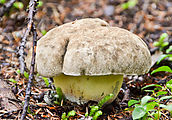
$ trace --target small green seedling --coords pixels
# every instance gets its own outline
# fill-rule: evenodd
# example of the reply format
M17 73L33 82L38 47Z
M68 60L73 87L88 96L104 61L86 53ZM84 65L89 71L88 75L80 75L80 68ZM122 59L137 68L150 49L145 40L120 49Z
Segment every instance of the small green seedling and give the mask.
M45 30L43 30L41 31L42 35L44 35L48 32Z
M43 1L40 1L36 3L38 4L37 7L42 7L43 5Z
M0 4L2 4L6 3L6 0L0 0Z
M172 116L172 105L170 104L165 105L163 101L168 99L172 99L171 91L168 89L171 89L172 91L172 80L171 80L167 82L165 86L157 85L159 84L155 84L147 85L141 89L147 92L151 92L153 93L152 96L145 96L140 100L130 100L128 103L128 105L129 107L134 106L134 109L132 113L132 117L134 120L138 119L149 120L159 120L162 115L164 110L168 110ZM151 88L154 87L154 90L145 90L143 89ZM128 108L127 110L129 110Z
M13 79L12 79L8 79L9 81L15 83L16 85L17 81Z
M48 78L44 77L41 78L44 80L44 81L47 87L49 87L49 82Z
M153 43L153 44L155 47L159 47L161 51L162 50L163 50L164 47L168 46L169 42L165 42L165 39L168 39L168 34L166 33L164 33L160 36L159 41Z
M127 9L135 7L138 2L138 0L129 0L128 2L124 3L121 5L122 9L126 10Z
M106 96L101 100L99 101L98 105L92 106L90 106L90 111L89 116L87 116L87 114L84 116L87 117L89 117L93 119L94 120L98 120L96 119L104 113L101 111L102 106L108 101L113 98L114 95L112 94L110 94Z
M170 46L169 47L166 51L166 53L168 53L172 52L172 45Z
M24 8L24 4L21 2L16 2L13 4L13 8L14 7L17 9L22 10Z
M104 113L101 111L102 106L108 101L113 98L114 95L112 94L110 94L106 96L101 100L99 101L98 105L92 106L90 106L90 112L88 113L87 111L84 116L83 115L81 119L86 120L84 119L93 120L97 120L99 116L100 116ZM67 113L63 113L61 118L63 119L61 120L68 120L70 116L68 115L65 114ZM70 112L74 113L72 115L72 116L76 115L74 114L75 110L74 112L73 110L68 113L69 115L69 113L72 114Z
M24 77L27 79L29 79L29 73L25 71L24 72ZM20 74L20 70L19 69L15 72L18 74Z
M67 120L71 117L75 116L76 112L73 110L69 112L68 112L67 116L65 112L64 112L61 117L62 120Z
M56 90L57 95L59 96L58 99L59 103L62 103L60 102L65 99L65 98L62 91L60 87L57 87ZM59 105L60 105L61 104L59 104Z

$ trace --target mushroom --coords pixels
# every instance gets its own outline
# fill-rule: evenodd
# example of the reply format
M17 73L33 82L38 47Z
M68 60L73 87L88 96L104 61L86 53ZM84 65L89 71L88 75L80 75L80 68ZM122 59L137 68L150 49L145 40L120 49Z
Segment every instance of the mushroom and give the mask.
M116 27L112 27L106 22L100 19L96 18L87 18L85 19L77 20L60 26L55 28L51 30L44 36L39 40L37 45L36 52L36 69L39 74L46 77L53 77L55 86L61 88L66 98L71 101L79 104L83 104L89 101L89 100L98 101L110 93L114 94L114 99L116 98L122 85L123 79L124 74L129 75L138 75L143 74L149 71L151 64L151 58L150 53L147 46L141 38L130 32L124 29ZM29 54L26 60L27 65L29 68L31 57L31 55Z

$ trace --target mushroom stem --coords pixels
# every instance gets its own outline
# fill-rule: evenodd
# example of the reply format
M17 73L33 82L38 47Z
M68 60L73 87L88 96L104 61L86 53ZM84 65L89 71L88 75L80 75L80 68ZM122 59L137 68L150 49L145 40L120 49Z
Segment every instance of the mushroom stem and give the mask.
M61 74L55 77L54 78L54 82L56 87L60 87L62 90L64 94L67 99L73 102L77 102L79 104L83 104L89 101L89 100L98 101L100 100L107 95L111 94L112 92L114 95L114 100L118 94L122 85L123 79L123 75L113 75L95 76L84 76L86 75L78 76L72 76ZM111 100L110 102L112 102Z

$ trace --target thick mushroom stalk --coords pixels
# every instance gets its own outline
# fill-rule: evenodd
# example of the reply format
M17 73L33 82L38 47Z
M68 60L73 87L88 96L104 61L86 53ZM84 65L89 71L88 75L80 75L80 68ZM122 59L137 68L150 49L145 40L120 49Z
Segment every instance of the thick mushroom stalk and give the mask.
M56 87L60 87L62 90L64 94L67 99L73 102L77 102L77 104L82 104L87 102L90 100L98 101L107 95L113 93L115 99L118 94L122 85L123 79L123 75L113 75L95 76L88 76L84 75L80 76L72 76L61 74L55 77L54 78L54 82ZM107 102L111 102L113 101L109 101Z

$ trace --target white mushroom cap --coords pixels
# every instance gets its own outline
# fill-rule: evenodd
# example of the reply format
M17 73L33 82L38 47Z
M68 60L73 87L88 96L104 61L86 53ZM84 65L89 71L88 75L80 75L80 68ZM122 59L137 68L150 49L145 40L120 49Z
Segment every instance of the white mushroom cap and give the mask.
M116 27L111 27L104 21L99 19L87 18L88 19L83 19L68 23L55 28L51 30L44 36L39 40L37 45L36 52L36 64L37 64L36 68L39 74L43 76L49 77L53 77L59 74L63 73L67 75L77 76L84 75L95 76L99 75L122 74L134 75L135 74L143 74L149 71L151 64L151 58L150 53L146 45L141 38L130 32L126 30Z

